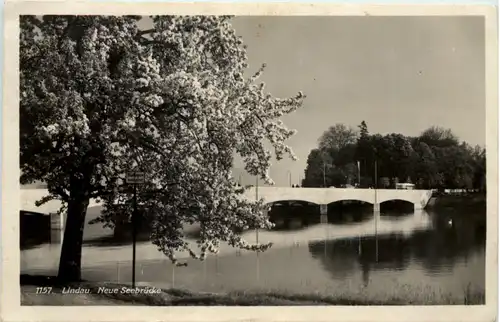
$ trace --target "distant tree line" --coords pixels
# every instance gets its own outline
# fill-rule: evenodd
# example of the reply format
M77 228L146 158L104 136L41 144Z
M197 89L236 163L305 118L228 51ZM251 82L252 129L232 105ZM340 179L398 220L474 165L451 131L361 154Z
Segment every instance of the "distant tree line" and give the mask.
M343 124L336 124L325 131L318 141L318 148L312 150L309 155L302 186L309 187L356 185L363 187L392 188L397 182L414 183L418 189L471 189L485 191L486 187L486 153L484 148L480 146L472 146L465 142L461 142L451 130L435 126L429 128L416 137L411 137L395 133L385 135L369 133L367 125L364 120L356 130Z

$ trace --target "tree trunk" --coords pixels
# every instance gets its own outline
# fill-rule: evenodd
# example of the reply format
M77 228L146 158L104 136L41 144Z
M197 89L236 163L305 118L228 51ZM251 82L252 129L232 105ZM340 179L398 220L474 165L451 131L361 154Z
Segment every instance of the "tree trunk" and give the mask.
M81 280L81 260L82 248L83 234L86 214L89 203L89 199L87 196L80 194L75 195L77 196L71 195L68 205L67 216L62 247L59 266L58 279L64 282L78 281Z

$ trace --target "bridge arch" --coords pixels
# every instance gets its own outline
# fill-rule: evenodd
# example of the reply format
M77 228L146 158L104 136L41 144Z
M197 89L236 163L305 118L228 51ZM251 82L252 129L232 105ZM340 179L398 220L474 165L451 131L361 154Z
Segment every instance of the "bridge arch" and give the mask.
M281 216L287 214L291 216L298 213L304 213L313 214L317 212L319 214L319 206L318 204L305 201L301 200L280 200L282 201L265 202L265 208L269 216L270 215L276 215L277 213L281 213Z
M373 205L374 204L372 200L369 201L360 199L341 199L327 203L327 205L339 204L344 203L360 203Z
M51 242L51 220L50 216L43 213L29 210L20 210L19 214L20 216L19 220L20 244L21 249L28 248L32 246Z
M295 199L287 199L272 201L270 201L266 199L264 199L264 205L273 205L283 203L288 203L288 204L292 203L301 204L312 204L318 206L319 206L319 204L305 200Z
M426 190L408 190L386 189L377 189L377 202L380 204L387 201L394 200L399 200L406 201L412 203L420 203L421 198L425 200L427 204L429 198Z
M377 198L377 202L380 204L392 201L402 201L414 204L415 202L414 198L410 195L411 196L403 196L395 194L396 195L389 195L386 194L381 196L379 197L381 198Z
M398 199L392 199L381 202L379 206L382 213L401 212L407 213L412 212L414 211L415 205L413 201L409 201L404 199Z
M393 202L400 202L409 203L413 204L415 202L412 200L405 199L399 198L393 198L395 199L390 199L379 202L381 203L379 204L383 204Z
M323 204L323 200L322 200L321 196L304 194L306 195L296 195L298 196L290 195L273 194L267 193L263 193L259 196L259 199L263 198L264 204L289 201L305 202L314 204L318 205Z
M364 202L372 204L374 204L376 199L375 199L374 195L365 193L360 194L360 193L356 194L351 192L352 193L346 193L332 194L326 198L325 199L325 203L329 204L342 201L355 200Z
M343 199L327 204L328 222L335 224L346 224L354 222L359 223L368 220L373 217L374 211L374 203L363 200L355 199Z
M302 200L279 200L281 201L265 202L268 217L273 224L274 222L274 230L282 230L293 231L303 229L314 223L316 218L320 216L320 206L317 204Z

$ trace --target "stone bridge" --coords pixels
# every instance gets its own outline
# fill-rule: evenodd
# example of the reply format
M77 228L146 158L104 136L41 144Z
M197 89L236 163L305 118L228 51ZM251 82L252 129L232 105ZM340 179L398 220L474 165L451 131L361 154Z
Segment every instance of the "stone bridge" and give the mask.
M266 204L282 201L303 201L313 203L319 205L326 205L337 201L350 200L354 200L366 202L374 205L374 211L380 213L380 203L392 200L401 200L413 203L415 211L422 209L427 205L432 193L430 190L402 190L380 189L350 189L328 188L307 188L273 187L266 186L262 187L254 187L247 189L242 196L250 200L263 199ZM63 218L55 213L61 205L61 201L55 200L51 201L39 207L35 206L35 202L48 194L48 191L44 189L21 189L21 210L24 211L50 215L50 223L51 237L62 241L62 232L64 224L64 216ZM101 205L92 200L88 207L93 207Z
M263 199L264 203L271 203L281 201L303 201L321 205L326 205L338 201L353 200L366 202L374 205L374 211L380 211L380 204L387 201L396 200L400 200L413 203L415 210L424 209L432 195L432 190L408 190L384 189L324 188L302 188L280 187L273 187L265 186L263 187L256 187L248 188L244 193L244 197L250 200Z

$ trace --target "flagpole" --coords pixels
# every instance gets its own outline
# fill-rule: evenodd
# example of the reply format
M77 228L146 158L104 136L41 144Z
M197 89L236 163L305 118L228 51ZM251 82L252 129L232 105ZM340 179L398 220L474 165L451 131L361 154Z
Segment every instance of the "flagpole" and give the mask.
M357 163L358 181L358 187L360 187L360 162L358 159Z
M323 162L323 187L326 188L326 165L324 161Z

